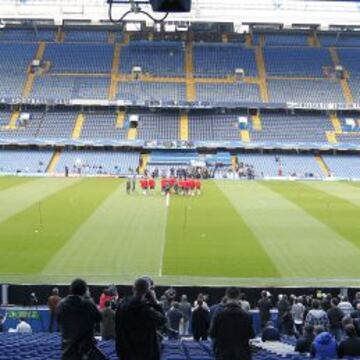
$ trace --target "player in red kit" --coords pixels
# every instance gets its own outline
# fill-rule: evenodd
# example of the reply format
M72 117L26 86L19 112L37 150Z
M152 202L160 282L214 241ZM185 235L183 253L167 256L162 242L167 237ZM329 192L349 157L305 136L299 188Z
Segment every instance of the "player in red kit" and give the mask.
M189 178L189 194L193 196L195 195L195 181L192 177L190 180Z
M163 177L160 182L161 188L161 193L164 194L167 186L167 179L164 177Z
M150 178L148 181L149 188L152 193L155 189L155 182L154 178Z
M195 186L197 195L200 195L201 191L201 181L198 179L196 179L195 182Z

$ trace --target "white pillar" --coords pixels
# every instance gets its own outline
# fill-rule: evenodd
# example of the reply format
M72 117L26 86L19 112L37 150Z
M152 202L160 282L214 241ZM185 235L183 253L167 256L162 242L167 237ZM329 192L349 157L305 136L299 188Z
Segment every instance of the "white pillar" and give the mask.
M2 305L7 306L8 304L8 291L9 285L3 284L5 285L1 285L1 293Z

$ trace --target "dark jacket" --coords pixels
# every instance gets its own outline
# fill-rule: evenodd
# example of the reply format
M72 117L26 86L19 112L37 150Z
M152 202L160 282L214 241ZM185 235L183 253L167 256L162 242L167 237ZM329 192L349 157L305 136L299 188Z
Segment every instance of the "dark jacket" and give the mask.
M166 315L168 320L169 326L170 328L174 330L179 331L180 322L183 317L183 314L179 309L175 308L171 308L167 313Z
M193 335L195 340L199 340L200 338L205 339L208 337L209 326L210 320L209 311L203 307L201 306L193 310L191 322Z
M270 341L280 341L280 334L278 330L272 326L270 327L265 327L262 333L262 340L263 342Z
M301 353L310 353L314 337L313 335L307 335L306 336L302 336L297 340L294 351Z
M92 301L75 295L70 295L61 301L58 307L58 320L61 325L62 333L62 347L63 351L62 360L74 360L81 359L81 354L87 351L95 344L94 333L94 326L101 321L101 315L96 306Z
M264 326L270 319L270 311L272 307L272 304L270 299L268 298L263 298L258 301L258 306L260 314L260 318L262 326Z
M331 334L327 332L323 332L315 337L311 350L311 356L316 358L317 359L321 360L326 359L336 359L337 357L337 346L336 342L334 338Z
M160 305L156 304L151 304L145 301L135 297L130 297L120 303L116 313L116 349L118 357L122 360L160 360L160 341L157 332L157 330L165 326L167 321Z
M255 336L253 328L252 317L249 313L244 311L239 304L229 303L224 306L224 309L218 312L213 321L210 331L210 335L214 342L214 351L216 360L251 360L251 351L249 343L249 340Z
M342 328L342 320L344 316L344 314L342 310L337 307L333 307L327 311L328 319L329 317L330 329L333 330Z
M102 318L101 329L101 335L104 341L105 340L114 339L115 337L115 311L110 308L106 308L101 311Z
M360 338L355 336L354 337L350 337L340 342L338 352L340 358L342 358L346 356L349 357L359 357L360 355Z

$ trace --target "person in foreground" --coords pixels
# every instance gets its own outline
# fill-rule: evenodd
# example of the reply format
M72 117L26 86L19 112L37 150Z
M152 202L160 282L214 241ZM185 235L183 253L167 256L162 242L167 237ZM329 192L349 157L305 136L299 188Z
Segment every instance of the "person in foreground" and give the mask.
M359 357L360 355L360 338L358 337L357 336L354 325L350 324L347 324L344 330L347 336L348 337L344 340L340 342L338 351L339 355L340 358L347 357Z
M61 326L62 332L62 360L66 360L101 359L106 359L96 347L96 342L94 336L94 331L95 325L101 321L101 315L95 304L85 296L88 289L86 282L81 279L75 279L70 286L70 292L68 296L59 303L58 310L58 321Z
M314 338L314 329L312 325L308 325L304 327L303 331L303 335L298 338L295 346L295 350L296 352L305 353L310 353L311 348Z
M223 309L216 314L213 320L210 330L210 335L213 340L214 346L214 351L216 360L251 360L251 351L249 341L255 337L252 321L252 315L242 309L240 301L240 293L238 289L233 287L229 287L226 292L227 302Z
M275 328L272 321L268 321L262 333L262 340L263 342L270 341L280 341L280 334L278 330L278 329Z
M118 307L116 314L116 350L118 357L122 360L160 360L161 353L160 348L160 340L156 331L161 329L166 325L167 321L161 307L157 302L155 292L150 282L147 278L140 278L135 281L133 292L133 296L124 300Z
M325 331L323 327L319 326L315 329L316 336L311 348L311 357L321 360L328 359L336 359L338 355L337 352L337 344L334 337L329 332Z

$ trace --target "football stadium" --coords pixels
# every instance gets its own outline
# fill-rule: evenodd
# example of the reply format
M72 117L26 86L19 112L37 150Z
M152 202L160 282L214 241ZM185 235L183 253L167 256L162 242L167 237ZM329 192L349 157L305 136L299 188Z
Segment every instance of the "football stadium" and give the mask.
M360 1L335 0L1 0L0 9L0 360L276 360L335 359L360 358Z

